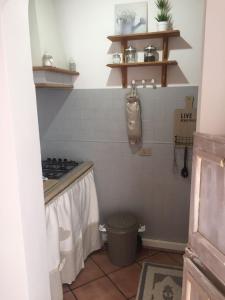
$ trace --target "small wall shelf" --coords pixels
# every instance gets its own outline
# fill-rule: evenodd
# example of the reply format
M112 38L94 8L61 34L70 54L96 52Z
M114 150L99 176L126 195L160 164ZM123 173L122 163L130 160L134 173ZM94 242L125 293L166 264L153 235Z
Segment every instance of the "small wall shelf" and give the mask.
M55 67L45 66L34 66L33 69L33 71L46 71L50 72L57 73L65 74L74 76L79 75L79 72L72 71L65 69Z
M57 89L73 89L73 85L62 84L54 83L35 83L35 87L38 88L50 88L54 89L52 88Z
M79 72L72 71L65 69L54 67L38 66L34 66L33 69L34 76L34 80L36 88L40 88L69 89L73 89L73 85L74 77L79 75Z
M167 31L164 31L150 32L134 34L124 35L120 35L108 36L107 38L113 42L125 41L136 40L153 39L157 38L174 37L179 37L180 35L180 31L178 30L171 30Z
M107 64L108 67L113 68L120 68L122 76L122 85L125 89L127 86L127 67L144 67L159 66L162 68L161 83L162 87L167 87L167 67L173 65L177 65L177 61L174 60L170 61L168 60L169 48L169 37L180 37L180 30L171 30L167 31L151 32L134 34L109 36L107 37L110 41L115 42L121 42L122 60L122 64ZM155 39L158 38L163 38L163 48L162 61L148 62L125 63L125 50L128 46L128 41L134 40Z
M162 61L146 62L129 63L112 64L108 64L106 65L111 68L115 68L132 67L140 67L155 66L172 65L177 65L177 61L173 60L174 61Z

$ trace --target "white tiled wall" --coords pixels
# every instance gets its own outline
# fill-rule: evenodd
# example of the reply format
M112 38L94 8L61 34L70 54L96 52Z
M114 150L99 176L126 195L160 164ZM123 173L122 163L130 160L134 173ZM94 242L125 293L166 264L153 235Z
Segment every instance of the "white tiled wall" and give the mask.
M102 221L111 213L120 210L130 211L137 214L141 222L147 225L146 237L172 241L183 242L187 240L190 179L184 179L179 175L182 165L183 151L177 150L178 170L175 170L173 162L173 114L175 109L184 107L184 100L186 95L194 95L197 102L197 87L180 87L160 88L156 90L144 89L139 90L142 106L143 128L143 138L144 146L152 148L153 155L149 157L142 157L132 154L127 141L124 105L124 97L128 90L116 89L82 90L75 90L70 93L63 91L37 90L37 97L40 133L42 144L42 157L52 156L63 157L80 160L92 160L95 164L95 175Z

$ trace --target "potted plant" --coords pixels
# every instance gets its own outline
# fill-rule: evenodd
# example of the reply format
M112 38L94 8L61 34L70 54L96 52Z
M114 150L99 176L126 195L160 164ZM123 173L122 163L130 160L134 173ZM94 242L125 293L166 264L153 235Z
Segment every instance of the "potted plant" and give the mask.
M157 20L158 24L158 31L165 31L169 29L171 25L172 17L170 13L171 9L171 4L170 6L169 0L156 0L155 4L159 10L159 11L155 19Z

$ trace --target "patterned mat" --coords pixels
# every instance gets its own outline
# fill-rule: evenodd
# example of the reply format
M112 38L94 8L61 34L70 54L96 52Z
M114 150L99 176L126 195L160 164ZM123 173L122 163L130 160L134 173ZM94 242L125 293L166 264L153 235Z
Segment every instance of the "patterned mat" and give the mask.
M145 262L143 265L141 277L140 278L138 291L137 295L136 300L181 300L182 290L182 268L176 267L161 265Z

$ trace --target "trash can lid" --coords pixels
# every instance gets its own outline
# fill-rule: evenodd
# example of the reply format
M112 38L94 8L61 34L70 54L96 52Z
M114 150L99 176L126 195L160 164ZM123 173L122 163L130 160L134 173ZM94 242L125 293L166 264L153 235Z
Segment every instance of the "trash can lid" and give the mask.
M116 229L120 229L122 230L132 228L136 226L137 227L138 225L137 218L134 216L130 214L116 214L111 216L110 216L107 221L107 224L108 228Z

